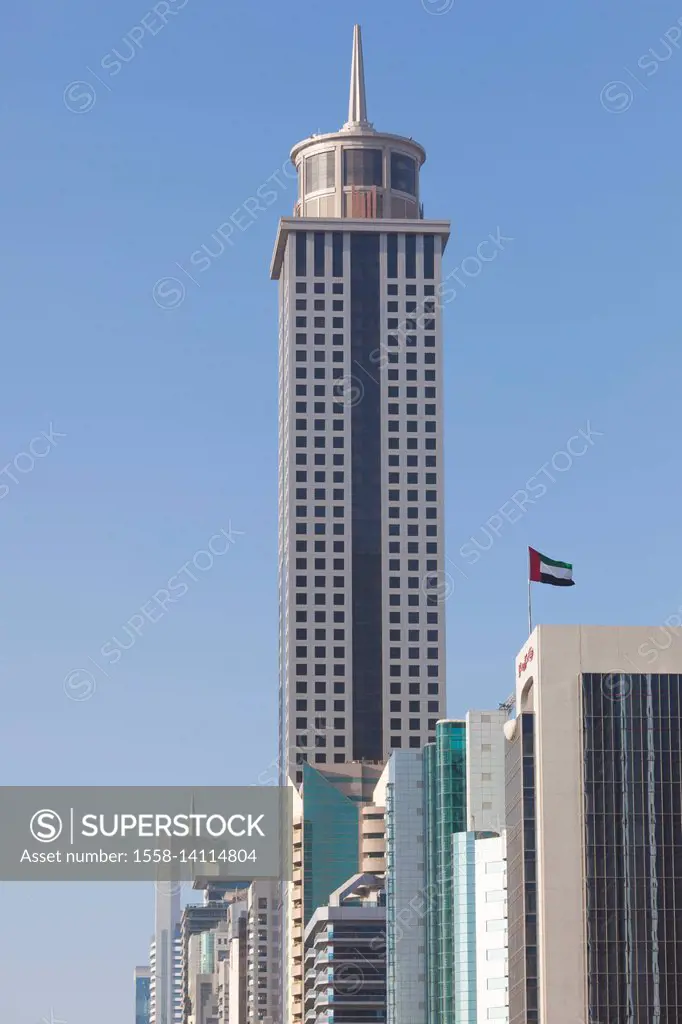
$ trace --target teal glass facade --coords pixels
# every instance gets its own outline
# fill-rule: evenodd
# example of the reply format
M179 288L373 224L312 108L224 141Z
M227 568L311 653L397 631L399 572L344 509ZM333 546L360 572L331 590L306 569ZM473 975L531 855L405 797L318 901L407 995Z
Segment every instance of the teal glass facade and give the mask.
M149 1024L150 1020L150 977L135 976L135 1024Z
M471 831L452 835L453 863L453 945L454 967L454 1021L458 1024L477 1024L476 985L476 920L475 887L476 834Z
M215 969L215 933L211 931L201 933L200 973L205 974L212 974Z
M436 744L428 744L423 749L423 772L425 836L425 892L430 894L440 891L437 881L438 877L438 866L437 801ZM426 916L426 957L427 973L426 995L427 1023L431 1024L437 1020L438 995L437 970L439 943L439 905L437 900L431 899Z
M335 785L305 761L302 766L303 774L303 831L304 853L304 924L308 923L316 908L325 906L331 893L359 871L359 803L346 795ZM337 775L337 782L351 781Z
M427 917L427 1024L456 1024L453 987L454 965L453 858L453 834L466 832L467 824L466 725L465 721L445 720L436 724L436 742L424 747L424 784L426 807L425 836L425 859L427 892L438 891L440 897L431 904Z

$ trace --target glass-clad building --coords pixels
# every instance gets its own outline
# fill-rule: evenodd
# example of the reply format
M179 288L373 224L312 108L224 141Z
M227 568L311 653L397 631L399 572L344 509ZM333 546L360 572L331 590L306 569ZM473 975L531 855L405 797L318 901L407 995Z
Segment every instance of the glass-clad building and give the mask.
M439 720L435 727L435 741L419 751L396 751L386 767L386 812L388 1024L478 1024L478 1020L506 1021L507 954L505 842L501 835L504 816L504 766L506 709L468 712L464 720ZM476 1016L479 1004L484 1017Z
M516 719L505 726L507 742L509 949L509 1024L575 1024L576 1020L614 1024L680 1024L682 1013L682 638L668 635L665 647L654 648L657 629L638 627L539 626L517 656Z
M149 967L136 967L134 971L135 1024L150 1024L150 971Z
M304 817L303 832L304 924L308 923L315 909L326 905L329 895L359 870L359 803L342 791L341 784L352 781L349 777L337 776L334 781L305 762L303 768L303 795Z
M454 833L467 832L466 722L462 720L443 720L436 724L436 744L426 746L424 754L424 789L426 794L425 857L427 891L438 890L439 896L430 906L427 927L427 1007L429 1024L453 1024L453 970L454 966L452 881L453 873L452 842Z
M585 673L582 677L586 893L586 912L589 1014L593 1020L648 1020L668 1024L682 1020L682 674L642 674L622 676L618 685L603 674ZM620 699L613 700L614 685L620 686Z

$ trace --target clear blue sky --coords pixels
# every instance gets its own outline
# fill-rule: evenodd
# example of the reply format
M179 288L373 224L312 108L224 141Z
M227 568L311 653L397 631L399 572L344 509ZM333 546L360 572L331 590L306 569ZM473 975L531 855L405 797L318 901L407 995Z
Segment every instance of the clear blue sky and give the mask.
M334 130L345 120L353 20L363 25L370 118L382 129L415 136L429 153L422 179L426 215L453 221L445 273L454 270L497 230L513 240L466 285L446 308L447 534L455 588L449 599L448 688L450 714L503 700L513 688L513 658L526 636L526 545L574 562L577 586L568 592L536 587L537 620L658 624L682 605L680 565L680 204L682 53L660 41L681 15L679 4L601 2L503 4L444 0L273 4L170 0L166 26L144 2L46 4L30 0L7 9L3 18L2 361L0 461L15 477L0 476L0 667L2 680L0 778L5 784L253 784L275 757L277 672L277 295L267 271L278 217L291 213L295 189L278 188L276 199L194 283L177 309L161 309L152 298L154 283L177 270L283 164L293 143L312 132ZM132 1019L131 968L145 960L154 904L150 885L5 885L0 886L0 1021L36 1024L51 1013L70 1024L124 1024ZM111 666L97 652L214 534L230 524L244 535L206 572ZM481 527L588 422L602 436L555 479L472 566L458 552L472 538L489 545ZM67 672L92 669L98 687L88 700L69 699L62 683ZM62 436L44 457L13 459L51 424ZM130 56L129 36L141 41L134 57L117 69L115 51ZM70 697L85 694L88 681L73 678Z

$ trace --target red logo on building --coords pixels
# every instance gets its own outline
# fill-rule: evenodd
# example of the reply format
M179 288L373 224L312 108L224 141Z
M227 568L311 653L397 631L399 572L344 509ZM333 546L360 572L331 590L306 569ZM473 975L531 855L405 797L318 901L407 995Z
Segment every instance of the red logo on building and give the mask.
M533 661L534 655L534 650L531 646L526 654L525 658L519 663L518 670L518 677L520 678L523 673L531 662Z

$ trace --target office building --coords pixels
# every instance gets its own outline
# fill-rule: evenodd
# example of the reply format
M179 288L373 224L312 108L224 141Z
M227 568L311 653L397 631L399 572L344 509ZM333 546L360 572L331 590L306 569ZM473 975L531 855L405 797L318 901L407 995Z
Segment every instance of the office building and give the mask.
M386 828L385 839L387 913L386 945L387 983L387 1018L390 1024L424 1024L426 1011L426 911L428 900L436 898L436 889L431 893L426 890L424 859L424 797L422 751L396 751L389 760L382 776Z
M475 954L476 980L476 1024L484 1024L488 1021L508 1022L508 936L506 832L497 837L477 838L475 842L475 863L474 872L476 941Z
M306 968L305 1015L306 1024L358 1024L362 1022L384 1024L386 1017L385 908L383 877L359 873L330 895L328 904L315 910L305 929L305 964Z
M500 836L504 821L504 763L505 742L503 728L508 716L506 710L469 711L464 719L438 721L434 741L419 752L396 751L384 769L387 893L388 1024L461 1024L457 1014L475 1001L476 978L475 851L481 838ZM469 984L469 1000L463 994L463 985Z
M329 766L323 771L303 761L301 791L295 793L293 836L293 881L288 893L287 929L284 948L285 1003L291 1024L301 1024L304 1017L304 935L306 927L316 909L326 906L332 893L360 871L363 865L372 864L377 872L383 865L383 829L383 808L373 807L374 793L382 771L379 767L361 762Z
M434 738L436 721L444 714L445 688L444 607L438 596L443 570L442 343L438 295L442 254L451 230L447 221L424 219L418 178L426 151L411 138L378 132L368 120L360 29L355 26L348 119L340 131L306 138L290 154L298 175L298 196L293 216L280 221L270 275L279 282L279 438L280 736L282 775L302 784L304 760L319 768L359 761L383 764L394 749L418 749Z
M182 988L182 945L180 933L181 907L181 886L179 882L158 880L156 884L155 903L155 931L150 947L150 1024L182 1024L184 1010Z
M540 626L534 631L517 658L516 720L507 724L507 843L509 910L509 1024L573 1024L577 1021L676 1024L682 1019L682 944L680 937L682 858L682 816L679 811L682 782L682 648L677 643L649 658L653 627Z
M135 1024L150 1024L150 971L149 967L143 966L139 966L134 969Z
M246 969L247 974L246 985L247 1012L246 1019L249 1024L281 1024L282 1006L282 979L280 967L281 937L280 883L260 880L252 883L248 889L246 901L246 942L247 946Z
M193 883L195 889L203 892L203 902L199 904L187 904L183 911L179 928L180 970L180 988L184 1019L186 1023L194 1010L191 991L191 979L201 972L201 966L207 962L207 950L206 939L202 947L202 935L208 933L227 920L231 905L244 900L249 886L249 882L222 881L216 878L214 873L207 869L204 874L196 876Z
M508 971L505 836L468 831L453 835L452 932L453 936L452 1019L455 1024L484 1024L488 1021L506 1022L508 1018Z

